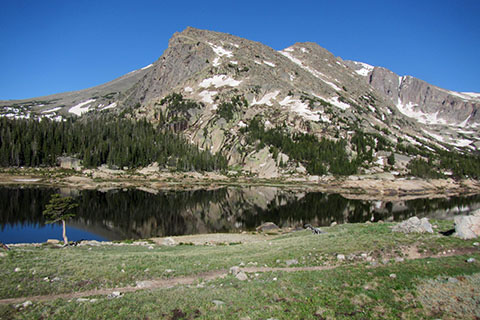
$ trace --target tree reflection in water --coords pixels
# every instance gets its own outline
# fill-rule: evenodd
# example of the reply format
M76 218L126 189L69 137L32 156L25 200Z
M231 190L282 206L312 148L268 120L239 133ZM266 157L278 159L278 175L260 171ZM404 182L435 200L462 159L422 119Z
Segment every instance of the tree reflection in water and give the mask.
M329 225L334 221L338 223L354 222L402 220L413 215L422 216L434 214L446 216L480 207L480 196L441 198L443 199L420 199L396 202L349 200L338 194L329 194L317 192L308 192L269 187L251 187L247 188L227 187L211 190L198 190L176 191L160 190L154 193L133 189L113 190L106 192L91 190L77 190L44 188L0 187L0 231L9 225L34 225L41 229L46 222L41 213L52 193L59 192L76 197L79 205L75 210L76 216L69 224L109 239L131 239L188 234L252 230L263 222L271 221L282 227L302 226L306 223L321 226Z

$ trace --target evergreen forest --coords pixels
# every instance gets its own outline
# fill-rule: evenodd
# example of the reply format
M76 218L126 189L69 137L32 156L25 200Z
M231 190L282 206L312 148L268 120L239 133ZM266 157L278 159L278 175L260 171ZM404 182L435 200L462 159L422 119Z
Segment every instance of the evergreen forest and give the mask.
M162 167L182 171L207 171L222 170L227 168L227 160L222 155L200 150L197 146L190 144L180 135L152 124L144 120L134 121L104 116L86 121L70 119L58 122L43 118L39 121L26 119L16 119L0 118L0 167L17 166L37 167L42 166L55 166L59 156L71 156L81 159L84 167L91 168L106 164L112 167L124 167L133 168L146 166L156 161Z

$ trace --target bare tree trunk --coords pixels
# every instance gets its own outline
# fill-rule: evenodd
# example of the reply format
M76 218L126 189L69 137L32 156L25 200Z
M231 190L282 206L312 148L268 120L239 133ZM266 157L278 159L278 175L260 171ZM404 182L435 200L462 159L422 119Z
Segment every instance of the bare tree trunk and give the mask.
M63 228L63 234L64 244L67 245L68 245L68 239L66 235L66 224L65 220L62 220Z

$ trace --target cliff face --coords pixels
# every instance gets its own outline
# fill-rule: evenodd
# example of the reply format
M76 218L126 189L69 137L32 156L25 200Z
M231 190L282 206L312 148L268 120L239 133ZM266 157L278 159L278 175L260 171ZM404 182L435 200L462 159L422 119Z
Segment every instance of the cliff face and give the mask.
M415 119L420 123L433 125L440 124L464 128L471 127L477 127L480 123L480 114L478 111L480 107L480 94L455 92L439 88L419 79L408 76L400 76L389 70L381 67L376 67L366 66L358 62L348 61L349 67L362 75L365 81L386 98L396 105L400 112L407 116Z

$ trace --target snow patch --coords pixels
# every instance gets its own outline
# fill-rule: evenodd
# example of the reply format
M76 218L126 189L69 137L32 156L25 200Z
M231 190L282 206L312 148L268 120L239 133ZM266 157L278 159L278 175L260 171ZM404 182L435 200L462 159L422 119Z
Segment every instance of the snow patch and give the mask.
M375 162L377 165L384 166L385 162L385 157L379 157Z
M61 107L55 107L55 108L47 110L42 111L42 113L50 113L58 111L62 109Z
M452 145L456 147L464 147L471 146L469 145L473 142L472 140L464 139L452 140L454 141L450 140L452 139L446 140L444 136L438 135L423 129L422 131L431 137L437 140L438 141Z
M466 92L460 92L445 90L441 90L444 91L445 91L450 94L460 98L463 100L472 101L480 101L480 93Z
M259 65L263 65L262 64L260 61L256 60L254 60L255 63Z
M142 68L140 69L143 70L144 70L149 68L153 66L153 64L150 64Z
M228 62L234 65L238 65L238 61L230 61Z
M72 113L78 116L80 116L84 113L88 112L89 111L89 107L88 105L96 100L97 99L89 99L89 100L82 102L70 108L68 112Z
M210 91L207 90L200 92L199 95L202 99L202 101L206 103L213 104L214 100L213 101L213 96L217 94L219 92L215 91Z
M263 60L263 63L271 67L275 67L276 65L273 63L269 61Z
M362 76L368 76L368 75L372 70L373 72L374 67L368 64L361 62L354 62L355 65L360 65L361 67L361 69L355 70L356 73Z
M114 102L104 107L102 110L105 110L115 108L117 106L117 102Z
M411 102L406 103L408 104L403 104L399 97L398 100L397 107L399 111L403 114L416 120L420 123L425 124L433 124L435 125L440 124L445 125L448 123L444 119L438 118L438 112L433 114L425 113L420 110L415 110L416 105Z
M219 56L233 57L232 51L227 50L220 46L217 46L211 43L209 43L209 44L215 53Z
M304 65L302 61L297 58L292 56L289 52L286 52L286 51L287 50L279 51L279 53L283 55L303 69L307 71L317 78L321 80L331 87L335 90L337 91L341 91L341 89L330 81L326 80L327 77L319 71L309 67L309 66Z
M293 47L289 47L283 50L282 51L289 52L293 52L294 50L294 48ZM281 53L281 51L279 52Z
M225 75L216 75L211 78L205 79L199 84L200 87L207 88L213 85L217 88L219 88L223 86L228 86L235 87L239 85L242 81L237 81L232 78Z
M331 97L333 98L326 99L326 101L335 106L343 110L350 108L350 105L346 103L339 101L339 97Z
M468 92L461 92L462 95L465 95L471 97L475 99L479 99L480 101L480 93Z
M308 120L316 121L320 121L320 117L317 112L313 112L309 109L308 104L300 101L300 100L292 98L291 96L286 96L283 100L279 102L280 105L289 107L291 111L293 111L297 113L303 117ZM331 120L326 121L322 118L325 122L329 122Z
M273 92L265 94L258 102L255 97L252 102L251 105L265 105L272 106L273 104L271 100L276 98L276 96L281 92L279 91L275 91Z
M309 53L309 51L305 48L301 47L300 50L304 53Z
M247 123L246 125L243 121L240 121L238 124L238 126L242 128L247 127Z
M188 86L184 88L184 91L187 92L193 92L193 88L192 88Z
M409 135L405 135L404 137L403 135L403 139L407 140L409 142L414 145L421 145L421 144L410 136Z
M221 65L220 61L220 57L216 57L213 61L212 65L215 67L217 67Z
M467 124L470 119L472 115L470 114L464 121L459 124L458 125L458 126L463 128L467 126Z

